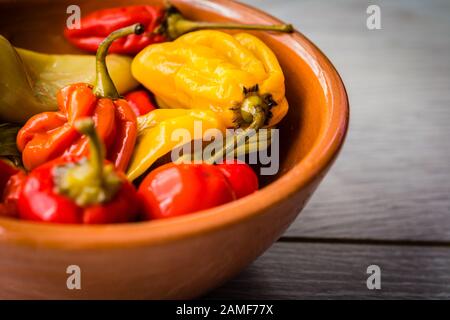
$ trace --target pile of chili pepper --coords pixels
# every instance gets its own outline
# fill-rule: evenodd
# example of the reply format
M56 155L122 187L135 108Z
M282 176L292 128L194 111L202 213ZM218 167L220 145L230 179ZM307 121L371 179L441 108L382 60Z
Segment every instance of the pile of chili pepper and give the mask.
M78 133L74 126L77 120L84 117L92 117L95 122L97 131L107 149L106 157L113 162L116 167L122 171L126 169L133 150L137 135L137 122L135 113L127 100L121 99L109 74L106 65L106 55L110 46L114 40L130 34L139 34L143 32L143 25L136 24L131 26L115 31L104 40L98 49L96 59L96 79L94 87L84 83L73 84L65 87L58 92L57 97L59 111L40 113L30 118L18 133L17 140L18 147L22 154L23 162L26 169L30 170L55 158L65 155L83 155L87 152L88 141Z
M98 10L82 18L80 29L64 29L65 37L79 48L96 53L95 59L89 56L48 56L12 47L5 39L0 37L0 49L5 51L8 70L15 75L14 82L23 92L22 100L14 97L7 98L8 108L0 108L0 120L23 124L15 137L17 149L11 147L11 138L7 138L9 153L0 155L0 216L52 223L95 224L118 223L174 217L212 208L244 197L258 191L258 177L249 165L237 160L221 162L250 131L274 127L287 113L283 72L273 51L255 36L245 33L231 35L214 29L236 29L292 32L292 25L271 26L199 22L186 20L176 8L144 5ZM212 129L225 134L228 127L244 129L232 141L201 163L184 161L188 153L174 162L164 161L164 157L181 145L173 137L174 131L181 128L194 137L183 143L193 143L197 132L196 125L200 121L202 136ZM52 83L40 78L40 73L29 74L32 67L45 61L55 61L46 72L55 76ZM91 64L93 79L75 76L76 63L83 63L84 71ZM4 156L20 157L20 164L12 162ZM107 56L108 52L124 54L134 57ZM73 63L72 67L61 67L62 62ZM65 80L60 82L58 74L65 74ZM10 80L0 78L0 85ZM19 108L25 103L24 112Z

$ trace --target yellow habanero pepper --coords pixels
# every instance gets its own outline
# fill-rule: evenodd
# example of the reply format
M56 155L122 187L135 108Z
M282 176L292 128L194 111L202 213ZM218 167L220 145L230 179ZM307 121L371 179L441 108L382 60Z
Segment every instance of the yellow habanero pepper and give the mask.
M145 115L138 118L138 125L139 135L137 144L127 172L127 176L130 180L134 180L145 172L158 159L171 151L176 147L195 139L202 138L206 131L212 129L216 129L224 133L226 128L222 120L215 113L208 110L166 109L156 109ZM185 131L179 132L182 136L185 132L188 135L182 137L173 134L180 129ZM201 127L196 125L196 123L201 124ZM202 130L197 132L198 128Z
M231 35L223 32L210 30L203 30L194 32L184 35L172 42L150 45L140 52L134 59L132 63L132 74L137 80L154 93L161 107L165 108L204 109L210 110L220 114L227 127L241 127L255 129L274 126L286 115L288 108L288 103L285 97L284 75L276 57L269 47L256 37L246 33Z

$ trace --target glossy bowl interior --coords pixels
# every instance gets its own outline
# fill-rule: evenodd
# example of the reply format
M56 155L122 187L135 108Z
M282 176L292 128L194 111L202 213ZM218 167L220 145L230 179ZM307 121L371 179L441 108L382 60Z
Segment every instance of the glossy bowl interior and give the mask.
M280 126L280 171L276 176L263 178L264 188L249 197L213 209L174 219L132 224L97 226L68 226L33 223L0 218L0 298L190 298L198 296L224 282L250 263L273 243L297 216L333 162L344 140L348 122L348 103L344 87L339 76L329 61L312 43L299 33L289 35L255 32L277 55L286 77L287 98L290 104L289 113ZM81 53L63 39L62 30L67 16L65 8L74 1L56 1L32 0L22 2L8 1L0 2L0 32L16 46L48 53ZM174 4L189 18L207 21L244 21L250 23L280 23L276 19L258 10L232 1L222 0L205 1L173 0ZM158 4L163 1L142 0L138 1L110 0L98 1L78 0L83 15L98 8L135 4ZM83 290L70 290L66 288L66 267L73 264L79 265L83 273Z

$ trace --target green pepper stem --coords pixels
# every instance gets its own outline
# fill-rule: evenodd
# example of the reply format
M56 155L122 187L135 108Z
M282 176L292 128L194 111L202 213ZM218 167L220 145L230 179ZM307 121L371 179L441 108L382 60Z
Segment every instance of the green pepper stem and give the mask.
M85 118L75 122L75 128L82 134L86 135L89 139L90 149L89 161L91 168L95 174L98 179L97 181L103 181L103 170L105 155L105 148L96 131L94 121L90 118Z
M54 176L55 191L59 194L63 195L73 200L78 205L83 207L105 203L113 199L119 190L122 183L121 179L116 173L112 164L105 164L105 150L102 142L95 129L94 121L90 118L86 118L76 121L74 125L77 130L88 137L90 146L90 154L88 159L83 158L75 162L71 162L55 167L53 172Z
M235 145L238 147L249 134L250 133L256 133L256 131L263 127L266 121L267 117L267 111L269 108L266 103L262 97L256 94L250 93L243 101L240 108L238 108L238 112L240 112L243 121L250 124L240 133L234 136L232 140L226 143L224 147L218 152L214 154L211 158L204 161L208 163L213 163L217 162L229 153L235 149ZM258 90L257 85L254 90Z
M112 80L107 68L106 62L106 58L109 48L114 40L132 34L142 34L144 31L144 26L141 24L135 24L112 32L109 36L105 38L99 46L96 55L96 78L94 87L93 91L96 96L104 98L118 99L120 96Z
M207 29L211 29L242 30L269 31L285 33L291 33L295 30L291 24L273 25L246 24L232 23L223 23L201 22L194 21L183 19L177 21L175 28L177 37L189 32Z
M184 34L189 32L207 29L225 29L230 30L234 29L245 30L250 30L269 31L285 33L291 33L295 30L291 24L270 25L250 24L228 23L202 22L185 19L174 7L168 7L166 17L161 26L154 31L157 33L163 33L171 40L173 40Z
M205 160L204 162L209 163L216 163L240 145L246 137L249 137L249 132L254 131L254 135L258 129L263 126L259 124L265 121L257 120L250 125L240 133L234 136L232 140L227 142L224 147L210 158ZM258 116L259 120L263 118Z

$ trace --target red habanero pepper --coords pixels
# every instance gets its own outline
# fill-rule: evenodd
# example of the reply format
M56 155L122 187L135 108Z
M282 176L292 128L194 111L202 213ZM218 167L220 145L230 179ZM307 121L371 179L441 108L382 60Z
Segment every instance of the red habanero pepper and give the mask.
M204 163L196 164L180 163L182 164L169 163L154 170L144 179L138 190L144 209L145 219L160 219L183 215L207 209L239 199L258 190L258 179L251 167L244 163L236 161L217 165Z
M255 25L232 23L223 23L201 22L192 21L185 19L175 7L169 6L165 8L161 6L141 5L132 6L104 9L93 12L81 19L81 28L66 28L64 32L66 38L73 44L79 48L91 52L95 52L104 38L112 32L125 26L136 23L144 24L145 29L145 33L139 36L135 35L131 35L117 40L113 43L110 49L110 53L129 54L136 54L150 44L173 40L183 34L193 31L204 29L231 29L254 30L272 31L289 33L293 32L293 28L291 24L283 25Z
M18 212L21 219L53 223L90 224L123 223L137 220L138 207L137 195L135 189L122 172L115 171L114 166L105 160L105 152L104 147L94 127L94 121L90 118L75 121L75 127L80 133L88 136L90 148L89 158L85 157L64 156L49 162L33 170L28 176L22 187L18 200Z
M137 119L132 109L125 100L121 99L111 79L106 66L105 60L109 47L114 40L132 34L138 34L143 32L143 25L136 24L111 33L98 48L96 59L96 82L93 88L89 85L82 83L70 85L60 90L57 95L59 111L55 112L46 112L38 114L29 119L19 132L17 136L17 145L22 154L24 167L30 170L44 163L64 155L80 156L86 154L88 144L86 138L81 136L74 128L75 120L86 117L93 117L97 131L107 148L107 159L113 162L117 169L125 171L131 156L137 136Z
M149 94L146 90L136 90L125 94L124 98L128 103L131 107L136 115L137 116L144 115L156 109L155 103L152 100Z
M236 197L227 179L216 166L207 164L182 164L168 163L152 171L142 182L138 190L144 208L145 218L149 220L154 219L168 218L183 215L210 208L235 200Z

